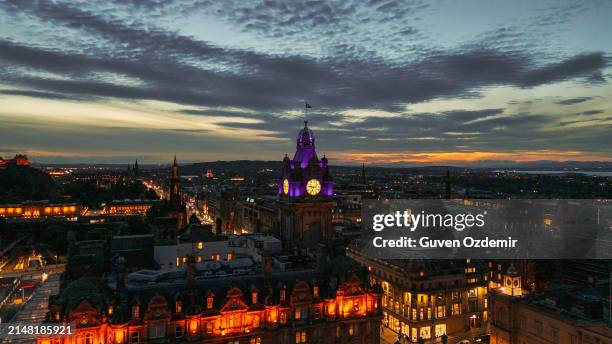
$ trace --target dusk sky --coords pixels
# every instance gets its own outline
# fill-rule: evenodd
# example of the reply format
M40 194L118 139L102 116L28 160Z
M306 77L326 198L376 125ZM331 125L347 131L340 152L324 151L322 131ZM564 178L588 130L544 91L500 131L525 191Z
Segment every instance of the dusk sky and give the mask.
M612 1L406 1L382 0L360 1L164 1L160 0L72 1L7 1L0 1L0 156L7 158L23 152L36 162L114 162L169 163L176 152L180 162L242 159L281 160L285 153L294 151L296 134L303 126L304 99L313 106L307 117L316 137L319 155L327 154L332 164L374 163L463 164L481 160L601 160L612 161Z

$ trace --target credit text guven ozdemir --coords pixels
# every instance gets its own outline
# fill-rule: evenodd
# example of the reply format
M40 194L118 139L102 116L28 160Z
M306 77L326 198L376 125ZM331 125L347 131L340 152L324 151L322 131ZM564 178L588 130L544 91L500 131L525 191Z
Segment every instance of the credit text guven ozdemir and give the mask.
M423 211L419 213L415 214L408 210L402 211L396 211L395 214L379 214L373 215L373 223L372 228L375 232L379 232L385 229L394 229L407 230L414 233L417 229L430 229L451 228L456 231L460 232L466 229L482 229L485 225L485 216L487 212L476 214L430 214ZM487 236L483 238L475 238L472 236L465 236L462 240L456 239L432 239L427 236L421 236L420 234L415 238L405 236L401 236L397 238L387 239L379 236L375 236L372 241L374 247L381 248L453 248L457 247L472 248L515 248L518 241L509 237L502 239L491 239Z

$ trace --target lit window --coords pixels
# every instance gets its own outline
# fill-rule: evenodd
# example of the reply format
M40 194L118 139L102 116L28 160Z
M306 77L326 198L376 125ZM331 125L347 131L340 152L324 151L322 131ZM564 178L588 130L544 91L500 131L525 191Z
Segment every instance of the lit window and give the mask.
M134 305L132 308L132 318L136 319L140 318L140 309L138 305Z
M298 344L302 344L306 343L307 338L306 331L297 331L295 335L295 343Z
M300 320L301 318L301 309L300 307L296 307L295 310L294 317L296 320Z
M431 337L431 331L430 326L420 327L420 337L423 339L430 339Z
M202 250L203 248L203 242L198 242L197 247L198 250Z
M446 324L436 324L435 327L435 335L436 337L440 337L446 334Z

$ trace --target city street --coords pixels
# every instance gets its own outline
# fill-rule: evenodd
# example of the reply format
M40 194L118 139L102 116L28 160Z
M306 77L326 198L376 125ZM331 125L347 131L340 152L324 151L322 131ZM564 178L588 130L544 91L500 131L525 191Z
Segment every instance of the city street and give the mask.
M38 324L44 322L46 313L48 310L48 301L50 296L58 293L60 284L60 274L49 275L48 279L37 287L32 297L17 313L11 321L13 323L19 323ZM13 339L9 338L4 338L2 343L36 343L36 338L34 335L30 337L22 337Z

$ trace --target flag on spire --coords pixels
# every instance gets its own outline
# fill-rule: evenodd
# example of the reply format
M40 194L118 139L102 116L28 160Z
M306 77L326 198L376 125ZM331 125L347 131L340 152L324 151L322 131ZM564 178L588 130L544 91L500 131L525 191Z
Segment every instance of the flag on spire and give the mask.
M305 108L308 109L313 107L307 102L305 102Z

